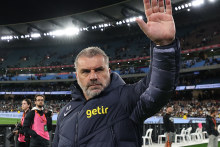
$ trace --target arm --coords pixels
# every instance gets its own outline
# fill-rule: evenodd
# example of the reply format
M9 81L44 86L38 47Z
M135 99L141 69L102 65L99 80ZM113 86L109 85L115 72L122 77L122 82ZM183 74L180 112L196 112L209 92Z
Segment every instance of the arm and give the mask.
M23 125L23 129L24 133L28 134L33 137L37 136L37 133L30 128L33 123L34 118L35 114L35 111L32 111L28 113L25 118Z
M135 104L135 106L132 110L130 117L134 122L138 123L153 115L159 111L168 101L171 97L176 85L177 85L179 69L180 69L180 46L178 41L175 37L176 29L175 31L175 26L172 14L171 2L170 0L166 0L166 9L164 8L164 4L163 0L159 0L157 4L157 0L152 0L151 5L149 0L144 0L145 11L148 21L146 24L142 19L137 19L138 24L144 33L152 40L151 45L151 58L150 71L147 78L145 78L145 82L146 88L140 96L138 100Z
M46 117L47 121L47 126L48 132L52 130L52 117L50 116L51 117Z
M64 116L63 115L59 115L62 113L59 113L57 120L57 122L54 136L53 141L52 147L58 147L59 139L59 124L60 116Z

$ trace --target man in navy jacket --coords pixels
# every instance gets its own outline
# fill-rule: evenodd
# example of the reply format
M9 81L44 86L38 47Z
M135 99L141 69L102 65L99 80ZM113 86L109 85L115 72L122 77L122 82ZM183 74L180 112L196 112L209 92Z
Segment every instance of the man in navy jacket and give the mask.
M109 65L109 59L105 53L100 49L96 47L90 47L83 50L79 53L75 60L75 65L77 77L77 82L75 82L72 91L72 101L67 104L61 111L59 114L53 143L53 147L141 147L142 126L144 120L158 112L168 101L175 89L178 77L179 69L180 49L178 41L175 38L175 25L172 15L171 0L166 0L166 7L163 0L152 0L151 5L149 0L144 0L145 11L148 21L146 24L142 19L137 19L138 24L143 31L151 40L151 58L150 71L147 76L137 83L131 85L125 84L118 74L110 72Z

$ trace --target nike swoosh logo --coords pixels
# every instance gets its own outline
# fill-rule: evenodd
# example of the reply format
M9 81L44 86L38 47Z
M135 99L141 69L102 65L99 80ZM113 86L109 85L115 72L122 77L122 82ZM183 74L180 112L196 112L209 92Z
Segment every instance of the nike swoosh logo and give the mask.
M70 109L70 110L64 113L64 117L68 115L71 111L73 109Z

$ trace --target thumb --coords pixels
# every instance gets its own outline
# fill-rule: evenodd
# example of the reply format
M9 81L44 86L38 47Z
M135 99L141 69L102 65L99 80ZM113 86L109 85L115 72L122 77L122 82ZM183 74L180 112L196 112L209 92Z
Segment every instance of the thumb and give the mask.
M138 18L136 18L136 21L143 32L147 35L147 29L148 31L147 25L142 19Z

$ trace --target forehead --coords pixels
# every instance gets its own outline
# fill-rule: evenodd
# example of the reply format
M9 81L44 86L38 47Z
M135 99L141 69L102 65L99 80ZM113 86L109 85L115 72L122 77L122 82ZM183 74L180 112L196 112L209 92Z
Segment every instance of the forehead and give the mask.
M43 97L41 96L37 96L36 99L43 99Z
M26 101L22 101L22 104L26 104L27 102Z
M78 58L78 67L76 68L81 69L94 69L102 66L103 67L107 66L105 59L102 55L95 55L97 56L90 57L82 56Z

